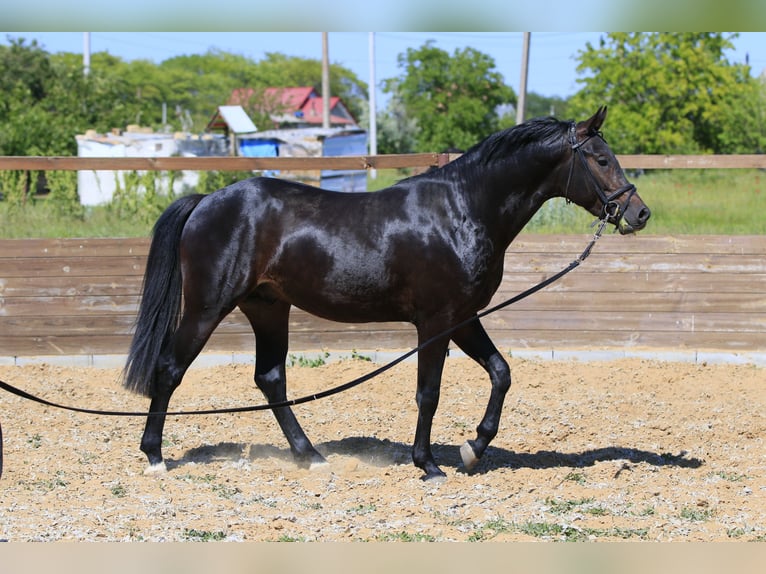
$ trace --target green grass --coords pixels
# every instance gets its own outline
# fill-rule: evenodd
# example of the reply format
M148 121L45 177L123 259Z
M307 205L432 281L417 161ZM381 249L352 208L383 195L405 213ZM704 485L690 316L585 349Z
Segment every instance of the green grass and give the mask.
M766 233L766 220L763 216L766 211L766 172L750 169L680 170L653 172L633 180L642 198L652 211L652 217L647 228L647 232L659 234L715 234L738 235Z
M291 354L289 355L286 363L288 367L294 367L292 366L314 368L322 366L326 364L326 360L331 355L326 350L322 355L312 358L301 355L297 355Z
M375 540L381 542L434 542L437 540L431 535L420 533L412 533L404 531L384 534L378 536Z
M639 176L628 174L630 180L636 184L639 194L652 211L652 217L643 234L710 234L731 235L766 234L766 173L756 169L677 169L649 171ZM153 223L141 217L121 217L110 207L87 208L82 218L61 213L43 199L23 206L12 206L0 200L0 238L117 237L148 237ZM563 200L555 199L545 204L525 229L525 233L590 233L590 224L594 218L579 207L566 204ZM378 170L376 179L368 179L368 189L372 191L389 186L407 174L402 170Z
M710 509L686 506L680 510L680 518L693 522L703 522L711 519L714 514L714 511Z
M86 208L83 218L60 213L42 199L23 206L11 206L0 200L0 239L37 238L65 238L74 237L81 238L104 237L148 237L151 231L152 223L143 222L134 218L120 218L107 207Z
M207 542L223 541L226 537L226 533L222 531L212 531L192 529L185 529L182 535L182 539L188 541Z

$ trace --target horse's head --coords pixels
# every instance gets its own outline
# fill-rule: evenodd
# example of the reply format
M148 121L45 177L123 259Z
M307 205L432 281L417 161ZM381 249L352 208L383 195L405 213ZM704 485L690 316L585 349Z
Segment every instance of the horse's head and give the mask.
M600 129L607 114L607 107L601 107L590 119L577 123L572 123L569 134L569 140L572 156L566 182L565 196L569 200L583 207L593 214L614 224L622 235L643 229L652 213L636 192L636 187L628 181L614 154L601 135Z

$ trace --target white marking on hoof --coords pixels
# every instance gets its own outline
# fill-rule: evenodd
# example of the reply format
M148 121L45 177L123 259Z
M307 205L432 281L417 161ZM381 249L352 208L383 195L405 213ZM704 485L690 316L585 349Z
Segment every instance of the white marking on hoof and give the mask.
M148 476L151 475L162 475L168 472L164 460L159 463L153 464L149 466L145 469L143 474Z
M475 466L479 460L470 444L467 442L462 445L460 449L460 453L463 464L466 471L471 471Z
M329 464L327 460L323 460L321 461L312 461L309 466L309 471L315 471L324 469L328 468Z

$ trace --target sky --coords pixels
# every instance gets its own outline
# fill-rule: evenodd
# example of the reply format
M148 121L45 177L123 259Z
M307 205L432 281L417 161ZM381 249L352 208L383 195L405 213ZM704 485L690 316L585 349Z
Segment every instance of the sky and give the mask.
M260 60L269 52L278 52L290 56L321 59L322 41L320 32L90 32L90 48L92 53L105 51L124 60L147 59L156 63L180 55L203 54L212 48ZM452 54L455 50L471 47L493 58L497 69L518 94L521 81L523 32L374 32L374 64L379 110L386 99L380 90L381 81L402 74L396 59L409 48L420 48L427 40L433 40L436 46ZM531 32L527 90L545 96L569 97L579 89L576 56L590 42L596 46L603 32L553 32ZM361 80L370 83L370 32L328 32L329 60L353 70ZM34 39L49 52L83 53L85 33L81 32L0 32L0 43L7 44L10 38ZM729 62L742 63L748 58L754 75L760 74L766 67L766 32L742 32L734 42L736 49L728 54Z

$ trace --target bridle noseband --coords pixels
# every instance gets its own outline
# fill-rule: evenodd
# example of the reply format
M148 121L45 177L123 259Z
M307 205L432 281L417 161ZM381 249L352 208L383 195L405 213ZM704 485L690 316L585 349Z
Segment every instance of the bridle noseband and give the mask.
M574 171L575 157L579 157L582 165L603 205L600 218L618 226L623 217L632 197L636 192L636 186L631 183L627 183L608 195L593 174L582 151L582 146L595 136L605 141L600 131L589 133L585 139L578 143L576 132L576 122L571 122L569 130L569 139L571 148L573 152L565 192L566 201L569 202L569 188ZM621 205L615 200L627 192L627 198Z

